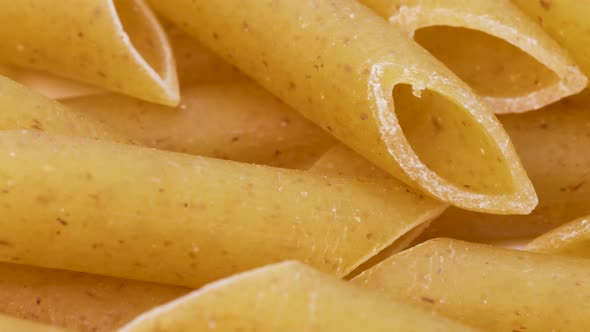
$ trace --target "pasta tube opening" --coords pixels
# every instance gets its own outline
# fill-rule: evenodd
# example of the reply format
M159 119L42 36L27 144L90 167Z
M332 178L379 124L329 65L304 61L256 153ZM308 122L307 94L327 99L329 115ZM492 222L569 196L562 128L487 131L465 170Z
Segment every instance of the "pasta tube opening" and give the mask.
M360 0L392 24L404 30L420 44L446 65L483 97L485 101L495 113L518 113L538 109L567 96L575 94L583 90L587 84L587 79L567 52L558 44L541 28L508 0L474 0L470 1L456 0Z
M467 83L480 95L489 100L504 98L517 98L523 95L529 95L539 90L547 89L558 83L559 79L556 74L529 54L504 40L484 32L460 27L442 26L432 26L419 29L415 32L414 39Z
M0 21L14 28L9 30L0 30L0 62L35 70L86 83L112 91L129 95L145 100L168 105L176 105L180 99L173 53L164 30L153 13L143 0L99 0L85 1L63 0L58 7L50 2L35 0L36 1L0 2Z
M443 96L431 90L416 91L414 87L408 84L398 84L393 88L394 110L405 138L420 161L426 165L428 176L443 178L451 184L469 191L488 194L502 194L514 190L514 186L508 165L504 162L504 157L497 145L478 121L460 106ZM471 165L467 172L463 167L452 167L453 164L458 165ZM408 169L410 173L414 170Z
M178 95L176 84L177 77L174 62L174 58L170 47L161 47L161 45L167 45L168 41L165 32L154 15L144 2L140 1L118 0L113 0L114 13L119 19L117 28L121 30L124 42L128 44L134 56L139 62L143 64L151 77L156 80L165 88L168 95Z
M159 79L164 79L170 75L170 71L175 69L169 66L170 61L166 58L171 57L171 53L168 48L157 47L166 42L163 30L156 28L160 25L154 23L156 19L141 2L125 0L113 0L113 4L115 8L115 12L119 19L121 32L127 36L125 41L130 43L140 61L144 61Z

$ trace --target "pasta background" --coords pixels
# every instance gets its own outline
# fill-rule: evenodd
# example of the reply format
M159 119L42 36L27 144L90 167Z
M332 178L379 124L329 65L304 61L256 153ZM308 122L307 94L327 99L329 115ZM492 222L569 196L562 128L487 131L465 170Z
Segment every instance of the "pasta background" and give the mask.
M588 75L587 30L590 1L426 0L241 0L205 1L174 0L0 1L0 220L0 330L15 331L250 331L424 331L587 331L590 327L589 199L590 95L585 89Z

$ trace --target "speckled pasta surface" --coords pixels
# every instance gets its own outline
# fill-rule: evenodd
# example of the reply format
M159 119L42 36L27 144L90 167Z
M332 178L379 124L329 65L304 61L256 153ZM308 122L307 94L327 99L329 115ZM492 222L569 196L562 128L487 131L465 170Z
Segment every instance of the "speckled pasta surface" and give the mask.
M590 288L587 283L590 278L590 260L532 253L448 239L434 239L393 256L361 274L351 281L355 284L372 289L395 300L404 301L436 312L487 331L587 331L590 327Z
M590 75L590 20L588 20L588 16L590 5L590 0L540 0L536 1L526 0L512 0L521 10L530 16L533 20L559 43L568 50L586 75Z
M562 98L579 92L587 85L587 79L567 53L531 19L508 0L360 0L392 24L406 31L418 42L452 70L478 93L495 113L516 113L538 109Z
M28 129L69 136L77 136L110 141L129 142L124 136L115 133L101 123L86 116L70 110L61 104L33 92L15 82L0 75L0 130Z
M179 96L175 65L171 49L164 31L151 11L142 0L64 0L57 3L51 0L25 0L21 1L4 0L0 2L0 21L6 29L0 29L0 61L12 64L44 71L57 75L86 82L106 89L135 96L139 98L168 105L174 105L178 103Z
M471 212L451 207L426 230L423 236L427 238L448 237L477 242L491 242L499 240L522 239L526 238L531 239L582 216L590 214L590 154L586 153L590 148L590 137L589 133L590 123L590 93L586 92L576 96L566 99L535 112L500 116L500 119L511 138L539 197L539 205L530 215L508 215L502 216Z
M76 98L61 101L66 105L86 116L94 118L120 133L146 146L173 151L245 162L285 167L306 168L335 143L332 137L255 84L245 83L204 84L182 89L182 99L180 105L174 109L165 106L139 101L133 98L114 94L109 94Z
M327 331L473 331L475 330L433 313L401 303L389 300L370 291L364 290L313 269L298 262L283 262L239 274L208 285L192 293L142 315L125 327L120 332L170 332L211 330L223 332L242 331L274 332Z
M572 256L590 259L590 216L585 216L563 225L549 232L544 234L530 242L525 249L530 251L553 254Z
M150 2L154 9L177 24L284 101L373 163L391 174L441 200L467 209L497 213L527 213L536 205L536 197L505 132L497 120L469 88L441 63L384 20L356 1L286 1L254 0L206 1L172 0Z
M313 175L302 171L282 169L186 155L134 146L24 132L0 132L0 179L3 203L2 207L0 261L71 270L194 287L241 271L286 259L298 259L338 277L344 275L412 229L437 216L446 206L423 195L411 192L397 182L388 181L373 182Z
M65 328L81 332L110 332L122 326L144 312L172 300L189 292L186 288L74 272L13 264L0 263L0 293L2 297L0 304L0 313L9 315L16 318L32 320L36 322ZM10 332L14 331L2 329L0 323L0 330Z
M70 331L63 329L55 327L31 322L27 320L23 320L4 315L0 315L0 330L4 331L17 332L65 332Z

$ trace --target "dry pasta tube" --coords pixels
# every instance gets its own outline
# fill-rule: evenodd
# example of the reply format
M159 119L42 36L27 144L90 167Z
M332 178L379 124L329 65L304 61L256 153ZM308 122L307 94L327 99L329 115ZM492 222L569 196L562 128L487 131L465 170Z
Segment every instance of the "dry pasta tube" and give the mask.
M197 84L225 83L243 81L249 80L246 76L240 73L236 68L202 45L199 42L176 27L171 26L166 29L175 57L178 77L181 87L188 87Z
M528 213L536 204L536 197L504 130L496 119L475 96L468 87L443 65L412 41L357 1L343 0L336 5L326 1L304 1L238 0L197 2L186 0L150 1L155 9L250 76L267 89L370 161L389 173L443 201L468 209L497 213Z
M1 263L0 268L0 293L2 297L0 304L0 313L19 318L79 331L98 332L112 331L122 326L144 312L174 299L189 292L189 289L178 287L73 272L56 270L20 265Z
M76 97L103 93L103 90L87 84L60 77L34 70L13 66L7 66L4 70L0 68L0 74L5 76L48 98L57 100L59 99Z
M425 196L406 191L406 187L394 181L373 182L313 175L305 172L180 154L128 145L47 135L31 132L2 132L0 136L0 179L2 200L0 228L1 232L0 261L70 270L193 287L245 270L286 259L299 259L326 272L343 276L409 231L439 215L446 206Z
M8 316L0 314L0 331L21 332L67 332L66 330L56 327L35 323L25 320L23 320Z
M338 176L348 176L358 178L364 178L378 180L390 180L394 179L392 176L381 170L353 151L342 144L337 144L329 150L316 161L309 171L319 174Z
M0 75L0 130L31 129L55 134L77 136L110 141L129 142L127 138L115 133L101 123L84 115L78 114L59 103L46 98L31 91L17 83Z
M572 56L586 75L590 75L590 34L587 33L590 28L590 22L588 19L588 6L589 4L587 0L544 0L540 1L520 0L511 0L524 12L530 16L533 20L559 43L570 52Z
M338 144L323 155L309 170L312 173L325 175L350 177L364 179L370 179L373 181L396 181L393 177L379 169L351 150L341 144ZM421 225L416 227L402 236L393 243L369 259L345 276L345 278L349 279L386 258L406 248L429 227L430 222L426 222Z
M174 61L171 49L164 31L151 11L142 0L91 0L87 1L65 0L56 5L53 1L43 0L20 1L2 0L0 4L0 22L11 29L1 29L0 34L0 61L42 71L91 84L110 90L131 95L143 99L168 105L178 104L179 97L178 86Z
M67 106L101 122L120 133L146 146L167 150L246 162L285 167L308 167L323 153L334 144L334 140L326 133L265 91L251 82L201 85L183 89L181 105L174 109L141 101L128 97L112 94L83 97L63 101Z
M198 331L213 330L223 332L228 331L282 331L287 332L319 330L328 332L337 331L474 331L472 329L433 313L400 303L388 300L369 291L363 290L297 262L283 262L242 273L216 282L165 305L144 314L118 332L135 332Z
M574 220L574 221L563 225L537 238L528 244L525 249L529 251L554 254L573 256L585 258L590 258L590 221L588 216Z
M434 239L393 256L353 279L353 283L372 289L395 300L401 301L435 311L448 317L487 331L584 331L590 329L590 301L590 288L587 284L590 277L590 260L531 253L448 239Z
M506 239L531 239L579 217L590 214L590 156L586 151L590 150L590 137L587 132L590 127L590 93L585 92L578 96L561 101L542 110L525 114L500 116L501 120L512 139L527 172L533 183L539 197L539 205L531 214L520 216L498 216L469 212L451 207L425 231L422 238L449 237L478 242L493 242Z
M174 27L168 27L166 31L174 54L179 82L182 88L196 84L230 82L248 80L245 76L218 56L198 43L194 38L190 37ZM102 89L79 82L37 71L13 66L5 66L0 68L0 74L7 76L31 89L52 99L63 99L79 97L104 93Z
M508 0L360 0L395 25L407 31L413 38L452 70L479 94L495 113L517 113L537 109L567 96L580 92L587 85L587 79L567 53L537 25Z

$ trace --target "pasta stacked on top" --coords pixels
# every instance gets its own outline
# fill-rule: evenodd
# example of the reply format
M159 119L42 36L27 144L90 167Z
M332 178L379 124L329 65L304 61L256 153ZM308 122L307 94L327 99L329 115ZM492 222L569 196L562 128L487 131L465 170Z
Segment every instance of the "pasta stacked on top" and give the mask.
M14 331L359 331L532 331L551 330L584 331L590 329L590 226L590 160L584 151L590 147L587 82L590 1L331 0L172 0L0 1L0 241L0 330Z

